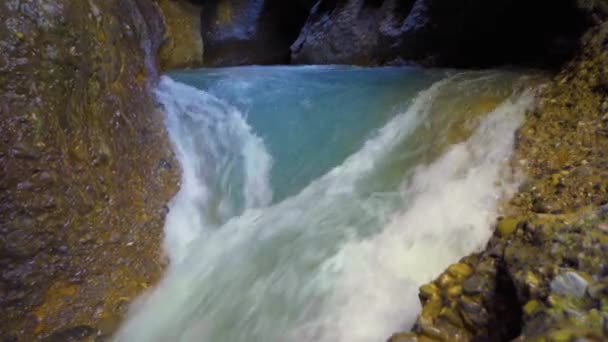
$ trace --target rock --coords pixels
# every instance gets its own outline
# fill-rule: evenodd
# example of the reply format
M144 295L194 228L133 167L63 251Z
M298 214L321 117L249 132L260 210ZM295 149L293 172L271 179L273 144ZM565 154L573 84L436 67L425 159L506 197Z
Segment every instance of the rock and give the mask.
M477 275L470 277L464 281L462 287L464 294L472 296L479 294L487 287L487 283L484 277Z
M473 273L473 268L470 266L464 263L458 263L450 266L447 271L453 276L460 279L464 278L468 276Z
M580 298L584 297L588 284L587 280L580 275L576 272L571 271L560 275L554 278L550 285L552 291L562 295L570 296L576 298Z
M464 324L458 312L448 307L443 307L439 315L455 326L460 328L464 328Z
M532 315L540 306L541 305L539 301L535 300L531 300L527 302L523 308L523 312L527 315Z
M427 324L423 324L419 326L419 328L422 334L434 339L442 341L446 340L448 334L444 331L438 327L433 325Z
M451 285L455 283L456 279L448 273L444 273L439 277L438 281L438 285L442 288L447 288L451 286Z
M497 228L497 230L502 237L507 237L513 233L516 230L519 223L519 220L512 218L506 218L499 221Z
M160 50L159 57L162 70L190 67L200 67L203 63L203 53L204 49L202 37L201 24L201 8L185 0L160 0L158 3L164 20L165 34Z
M458 67L526 63L540 63L546 67L548 62L557 67L575 52L577 39L585 30L585 15L571 4L561 3L552 6L552 16L545 16L546 5L520 1L501 1L490 4L480 0L458 3L442 0L421 0L413 1L321 0L313 8L297 39L291 46L293 62L303 64L352 64L369 65L398 64L408 60L427 65L458 66Z
M158 213L175 193L179 169L158 173L158 160L165 158L175 166L161 111L156 110L150 90L158 76L157 53L163 36L163 20L153 0L62 0L58 1L0 1L0 129L3 146L0 159L2 172L0 208L0 260L2 271L0 281L0 340L37 341L45 338L64 341L95 338L98 319L108 313L120 316L125 314L126 307L116 310L120 301L129 301L141 292L140 283L155 283L162 269L161 248L163 222ZM130 248L121 243L107 243L112 234L129 237L138 244ZM123 258L129 267L118 263ZM146 217L146 229L140 229Z
M97 330L89 326L84 325L63 329L60 330L41 340L44 342L74 342L81 341L86 338L91 336L97 332Z
M600 300L608 296L608 285L603 283L596 283L592 284L586 288L586 293L589 297L593 299Z
M430 284L426 284L421 287L420 288L419 294L419 298L423 301L433 298L439 298L439 289L435 284L431 283Z
M389 342L418 342L423 340L416 334L414 333L406 333L404 334L396 334L391 337L388 341Z
M251 1L247 0L220 0L216 1L199 1L202 6L202 26L203 38L206 48L204 65L213 66L220 66L254 64L286 64L290 62L290 46L297 36L313 4L313 0L300 0L296 1L270 0Z
M461 307L463 311L470 313L477 313L481 312L482 308L482 305L471 297L465 296L463 296L459 301L460 307Z
M460 285L455 285L447 289L446 295L447 293L448 298L452 299L457 297L461 295L463 292L463 287Z

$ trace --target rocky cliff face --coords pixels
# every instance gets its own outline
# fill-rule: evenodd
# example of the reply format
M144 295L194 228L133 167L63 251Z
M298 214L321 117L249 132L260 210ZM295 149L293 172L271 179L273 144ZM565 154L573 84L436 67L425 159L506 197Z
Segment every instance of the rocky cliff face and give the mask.
M341 64L376 65L417 63L428 66L457 67L482 67L502 65L514 65L530 67L557 68L572 57L578 46L578 39L589 26L588 17L580 6L593 0L540 1L510 0L491 1L475 0L460 2L440 0L303 0L292 2L276 0L231 0L199 1L202 8L201 20L202 35L206 45L205 64L211 66L254 64Z
M370 65L417 63L430 66L479 67L508 64L548 66L560 64L572 56L578 38L586 27L585 18L578 9L575 1L492 1L474 0L465 2L438 0L320 0L313 9L298 38L291 47L293 64L331 64L336 63Z
M163 126L162 117L150 96L149 89L156 76L156 55L163 33L163 23L156 4L147 0L49 0L31 1L7 0L0 3L0 169L0 340L5 341L69 341L87 337L103 336L112 332L131 299L156 280L162 268L161 249L163 209L176 187L176 168Z

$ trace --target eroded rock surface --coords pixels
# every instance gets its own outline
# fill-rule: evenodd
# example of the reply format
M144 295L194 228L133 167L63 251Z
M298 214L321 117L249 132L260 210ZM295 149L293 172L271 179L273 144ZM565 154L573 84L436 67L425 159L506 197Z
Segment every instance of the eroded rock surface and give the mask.
M219 0L217 1L199 1L202 5L202 13L203 39L205 43L205 65L212 66L219 66L253 64L290 64L290 46L296 38L313 4L313 0L286 1L282 0Z
M299 36L291 48L293 64L347 64L374 65L416 63L430 66L479 67L509 64L546 67L557 66L569 59L575 50L577 40L587 26L586 17L578 7L576 1L486 1L482 0L462 1L440 0L320 0L315 6Z
M107 335L114 330L130 300L157 279L162 268L161 247L164 207L176 188L176 167L164 128L162 118L149 93L150 82L156 78L156 54L161 41L163 24L156 5L149 0L47 0L33 1L7 0L0 3L0 169L0 341L70 341Z
M192 67L197 67L202 66L203 62L204 43L202 39L201 22L201 7L186 0L159 0L158 3L161 10L164 21L165 34L160 49L159 56L161 69L165 70Z

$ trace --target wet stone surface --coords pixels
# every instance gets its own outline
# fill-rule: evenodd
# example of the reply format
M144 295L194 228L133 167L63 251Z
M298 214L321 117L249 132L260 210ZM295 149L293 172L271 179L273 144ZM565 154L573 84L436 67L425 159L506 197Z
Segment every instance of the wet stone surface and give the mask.
M115 321L124 314L131 299L156 280L161 272L162 209L175 191L177 170L157 167L162 159L175 166L160 114L155 108L148 89L157 76L155 56L162 37L162 21L154 2L141 0L39 1L6 0L0 3L0 170L0 341L71 341L92 339L103 333L100 323Z

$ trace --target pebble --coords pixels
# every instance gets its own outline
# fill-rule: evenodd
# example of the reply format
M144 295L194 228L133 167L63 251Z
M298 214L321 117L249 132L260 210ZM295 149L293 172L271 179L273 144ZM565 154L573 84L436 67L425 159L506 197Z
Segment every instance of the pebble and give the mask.
M430 283L424 285L420 287L419 292L419 298L422 300L426 300L435 297L439 297L439 289L434 283Z
M577 273L578 272L571 271L560 275L554 278L550 285L552 291L564 295L571 296L575 298L580 298L584 297L588 284L587 280Z
M450 287L447 292L448 297L451 298L455 298L459 296L463 293L463 289L461 285L457 285Z
M462 296L459 302L460 303L460 307L465 311L471 313L476 313L480 312L482 308L481 305L471 298L466 296Z
M475 295L479 294L483 291L487 284L486 280L481 276L476 275L471 277L464 281L462 288L463 292L467 295Z
M512 218L505 218L498 223L498 225L497 229L500 234L502 237L506 237L512 234L516 229L519 223L519 220Z
M448 269L448 273L457 278L463 278L468 276L473 273L473 271L472 267L467 264L463 263L452 264Z

